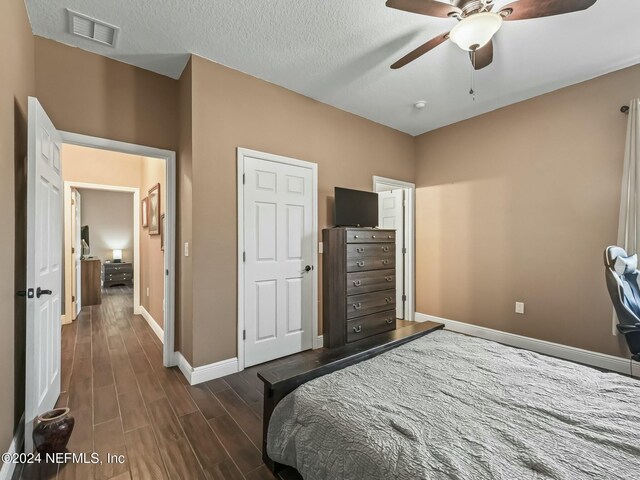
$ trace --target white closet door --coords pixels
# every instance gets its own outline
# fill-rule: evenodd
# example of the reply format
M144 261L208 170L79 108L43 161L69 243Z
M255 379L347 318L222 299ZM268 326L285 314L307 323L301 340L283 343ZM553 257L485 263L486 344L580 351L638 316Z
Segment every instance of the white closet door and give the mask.
M405 318L405 307L404 268L404 253L405 238L404 234L405 230L404 223L404 190L399 189L378 193L379 203L379 227L386 229L396 229L396 315L400 320Z
M314 266L313 247L316 240L313 236L313 173L311 169L257 158L245 157L244 214L244 241L246 258L244 263L245 293L245 367L261 363L312 348L313 342L313 283L311 270Z

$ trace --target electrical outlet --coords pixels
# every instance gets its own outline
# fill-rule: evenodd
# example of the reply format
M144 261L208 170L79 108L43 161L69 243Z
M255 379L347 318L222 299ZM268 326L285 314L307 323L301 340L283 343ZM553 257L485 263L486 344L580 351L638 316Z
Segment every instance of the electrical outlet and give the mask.
M515 312L518 314L524 314L525 312L525 304L522 302L516 302L515 305Z
M189 244L190 243L186 242L184 244L184 256L187 257L189 256Z

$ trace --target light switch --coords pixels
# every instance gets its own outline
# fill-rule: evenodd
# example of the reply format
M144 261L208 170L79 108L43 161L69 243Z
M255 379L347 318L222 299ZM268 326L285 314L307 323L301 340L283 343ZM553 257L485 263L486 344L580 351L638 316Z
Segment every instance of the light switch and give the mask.
M526 313L524 311L525 306L523 302L516 302L515 305L515 312L518 314L522 314Z
M319 242L319 244L318 253L321 254L323 253L323 242Z
M184 244L184 256L187 257L189 256L189 244L190 243L186 242Z

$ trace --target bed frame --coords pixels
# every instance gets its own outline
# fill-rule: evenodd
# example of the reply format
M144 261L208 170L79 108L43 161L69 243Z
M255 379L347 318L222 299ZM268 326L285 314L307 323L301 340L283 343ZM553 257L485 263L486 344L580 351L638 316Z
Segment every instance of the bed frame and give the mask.
M262 458L267 467L275 474L286 467L270 459L267 454L267 436L270 419L275 408L280 401L299 386L311 380L366 360L404 344L433 332L444 328L443 324L428 321L400 328L358 341L338 348L313 352L284 364L271 367L259 372L258 377L264 382L263 433Z

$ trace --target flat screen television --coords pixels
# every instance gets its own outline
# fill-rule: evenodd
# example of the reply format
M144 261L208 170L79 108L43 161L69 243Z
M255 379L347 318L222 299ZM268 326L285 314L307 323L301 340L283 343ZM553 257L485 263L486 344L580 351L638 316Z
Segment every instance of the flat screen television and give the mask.
M378 227L378 194L370 192L335 187L335 225L337 226Z

